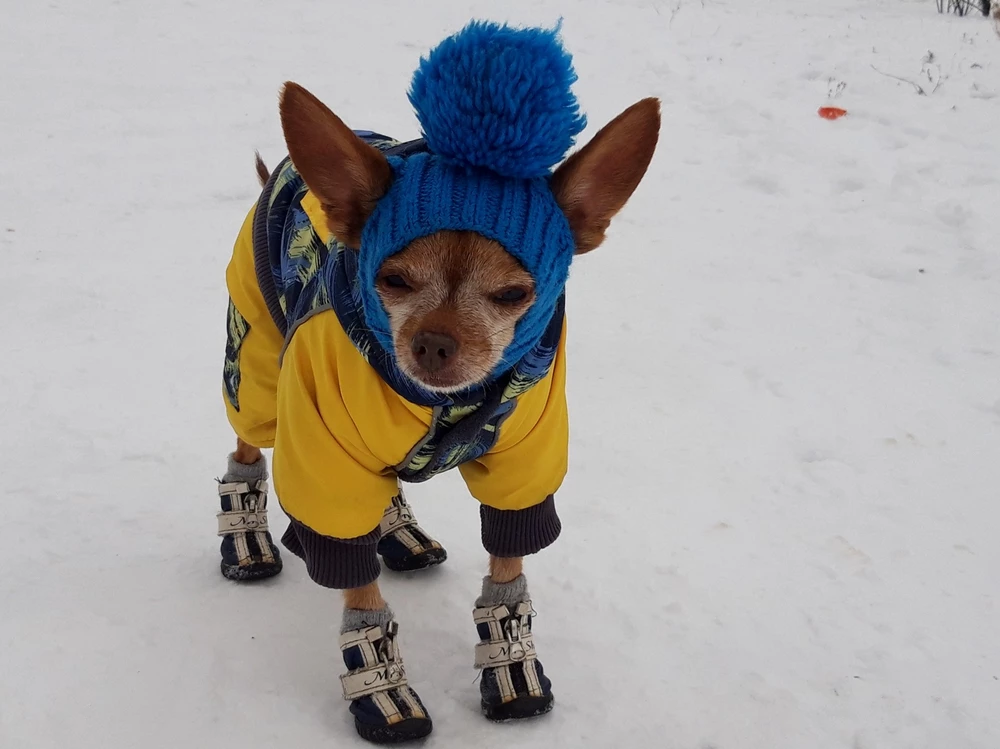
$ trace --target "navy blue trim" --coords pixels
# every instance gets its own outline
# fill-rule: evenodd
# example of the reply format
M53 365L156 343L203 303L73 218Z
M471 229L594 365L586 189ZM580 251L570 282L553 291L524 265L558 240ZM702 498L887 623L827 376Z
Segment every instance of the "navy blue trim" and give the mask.
M421 138L393 146L385 150L384 155L389 156L407 157L417 153L429 152L429 147L425 139Z
M549 495L544 501L535 506L520 510L500 510L484 505L480 507L483 546L491 555L498 557L511 558L521 557L536 553L552 544L559 537L562 527L556 509L553 495Z
M366 130L352 130L353 133L362 139L367 141L370 140L393 140L392 138L383 134L374 131Z
M289 159L287 156L272 172L264 187L256 207L253 223L253 248L255 273L261 293L271 316L282 336L287 335L287 320L280 304L271 264L268 243L268 221L271 196L278 176Z
M291 523L280 541L291 552L306 562L307 572L312 580L322 586L337 589L349 589L363 587L375 581L381 572L381 567L376 550L380 534L378 526L365 536L351 539L337 539L321 535L291 517Z

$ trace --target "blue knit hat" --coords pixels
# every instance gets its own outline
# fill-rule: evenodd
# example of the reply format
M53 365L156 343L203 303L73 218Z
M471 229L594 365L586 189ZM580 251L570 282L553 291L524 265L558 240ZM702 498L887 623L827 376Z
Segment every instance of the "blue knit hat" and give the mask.
M518 323L503 359L508 368L531 350L543 333L562 294L575 249L571 230L551 191L548 177L587 123L569 86L576 80L570 55L560 45L557 29L517 29L489 22L474 22L433 49L414 74L409 94L430 151L405 158L389 157L395 180L364 226L361 241L359 278L366 322L387 351L393 351L388 317L374 286L382 262L416 239L443 230L472 230L500 243L534 277L536 301Z

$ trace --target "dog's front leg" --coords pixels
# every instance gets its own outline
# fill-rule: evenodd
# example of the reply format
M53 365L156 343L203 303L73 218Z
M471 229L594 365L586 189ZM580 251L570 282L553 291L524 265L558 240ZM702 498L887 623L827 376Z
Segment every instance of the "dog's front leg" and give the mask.
M374 612L387 609L387 604L382 596L377 581L366 586L343 591L345 611Z
M397 640L398 627L391 609L384 600L376 581L364 586L343 591L345 607L342 620L340 646L348 673L342 677L344 696L351 703L350 707L359 735L376 744L395 743L428 735L432 729L432 721L418 696L408 684Z
M523 574L523 557L504 558L490 555L490 580L494 583L500 585L510 583L515 580Z
M481 596L477 599L474 617L481 642L476 649L476 667L484 671L480 687L483 711L487 718L498 722L532 717L546 713L553 707L553 697L550 680L545 676L542 665L537 659L532 632L532 618L535 613L529 596L521 557L499 557L490 555L490 575L484 578Z

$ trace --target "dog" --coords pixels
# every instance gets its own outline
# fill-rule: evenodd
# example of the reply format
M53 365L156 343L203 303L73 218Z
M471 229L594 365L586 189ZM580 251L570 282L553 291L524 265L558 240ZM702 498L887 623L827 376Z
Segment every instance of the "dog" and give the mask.
M272 446L277 495L291 523L281 542L305 561L310 577L322 586L343 590L345 604L340 644L347 671L341 683L359 734L373 743L396 743L429 735L433 722L402 666L396 620L378 588L379 558L392 570L422 569L445 561L444 547L419 526L398 482L421 481L457 466L481 506L484 546L491 558L473 616L481 642L476 648L483 713L494 722L532 717L550 711L554 694L533 646L533 614L521 560L554 542L561 528L553 500L566 472L568 441L565 371L564 289L571 260L600 246L613 216L623 207L645 174L659 140L659 100L646 98L623 111L577 152L562 160L586 122L570 89L576 74L555 30L517 28L476 21L435 48L417 69L409 92L424 138L402 143L371 131L354 131L306 89L289 81L280 93L280 117L289 157L272 171L256 160L263 191L242 226L226 276L230 297L223 395L238 445L219 484L223 575L244 582L280 573L283 561L266 522L269 471L261 449Z

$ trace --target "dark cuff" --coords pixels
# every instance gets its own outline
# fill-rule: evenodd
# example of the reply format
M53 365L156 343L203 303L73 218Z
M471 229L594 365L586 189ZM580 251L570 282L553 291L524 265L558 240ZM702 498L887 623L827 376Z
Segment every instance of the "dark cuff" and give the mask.
M549 495L541 504L522 510L498 510L485 505L481 506L482 538L484 548L491 554L498 557L520 557L533 554L550 545L557 539L561 531L561 523L557 515L553 495Z
M376 551L380 535L378 526L368 534L358 538L343 540L321 535L293 519L281 540L283 545L291 552L305 561L310 578L321 586L337 589L349 589L363 587L375 581L380 573L381 567Z

